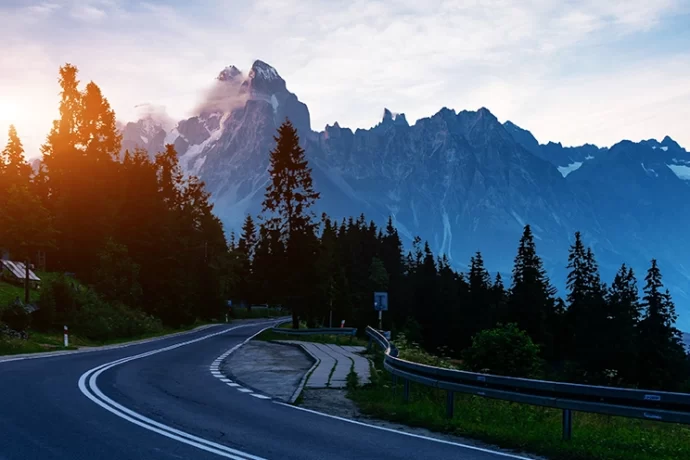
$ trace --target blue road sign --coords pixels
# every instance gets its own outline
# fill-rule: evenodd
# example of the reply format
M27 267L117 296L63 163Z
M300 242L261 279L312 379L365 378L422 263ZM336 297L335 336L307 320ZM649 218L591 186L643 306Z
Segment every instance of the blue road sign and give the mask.
M374 292L374 307L376 311L388 311L388 292Z

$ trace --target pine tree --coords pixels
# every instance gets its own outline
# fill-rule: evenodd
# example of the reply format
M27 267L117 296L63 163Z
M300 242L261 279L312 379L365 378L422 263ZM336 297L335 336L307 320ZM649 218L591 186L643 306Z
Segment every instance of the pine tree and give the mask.
M553 357L553 337L552 332L554 312L554 290L551 286L541 259L536 252L536 247L530 226L526 225L519 243L518 251L515 261L512 276L512 284L508 301L507 316L501 321L516 323L520 329L526 331L531 338L544 349L548 357Z
M601 283L597 264L591 249L585 247L582 241L580 232L576 232L574 244L570 247L568 267L570 271L567 278L568 298L567 324L570 328L570 355L578 364L583 371L587 381L594 382L601 379L606 365L600 350L606 344L606 322L607 314L604 296L606 288Z
M32 172L31 167L25 160L23 146L14 126L10 125L8 133L8 142L5 148L0 153L0 192L8 192L10 185L16 185L21 186L29 184Z
M378 249L378 256L383 262L390 279L389 284L389 301L391 305L395 305L388 314L392 321L402 325L410 313L408 307L407 297L403 292L406 285L404 281L405 261L403 254L403 246L399 235L390 216L384 232L379 238Z
M616 274L606 297L606 324L607 332L605 336L606 342L600 351L604 356L602 360L606 369L616 370L619 378L631 383L635 382L637 378L637 362L638 324L640 317L640 308L637 282L632 269L623 264Z
M278 134L275 138L276 146L270 153L269 173L271 180L266 190L262 212L268 229L277 232L287 249L287 261L292 279L288 285L291 291L286 294L293 310L293 328L299 328L298 311L299 298L306 295L306 273L314 266L316 249L313 245L315 225L314 216L310 209L320 195L313 187L311 172L305 157L305 151L299 144L299 140L296 130L288 119L278 128Z
M643 301L644 315L639 325L640 334L639 351L639 377L640 385L645 388L673 390L677 388L687 369L687 358L682 341L680 331L675 328L676 315L675 307L667 290L663 288L662 277L656 260L653 259L645 279L645 284Z
M501 274L497 272L491 290L491 299L492 309L495 313L495 318L496 322L501 322L504 317L508 316L507 311L507 307L509 296L504 284Z
M470 339L476 332L490 328L495 324L495 313L491 308L491 280L489 272L486 270L481 252L477 251L474 256L471 257L470 270L468 274L469 290L469 302L467 308L468 317L464 337L466 344L469 344Z
M317 201L321 194L313 190L311 170L305 157L305 151L299 144L299 140L296 130L287 119L278 129L278 136L274 138L276 142L276 147L270 154L269 174L272 180L267 187L264 200L262 213L272 213L271 217L264 216L269 229L278 229L287 244L293 235L314 228L313 215L310 211L311 206Z
M98 263L97 255L112 231L119 212L118 179L119 169L114 166L114 157L119 154L121 137L116 128L114 112L96 84L91 81L83 92L78 89L77 67L67 64L60 68L61 99L60 104L60 118L54 121L52 129L45 143L41 148L43 155L42 167L37 179L38 187L48 208L55 216L58 251L54 254L57 265L64 269L76 272L85 282L90 280Z
M248 260L252 260L255 245L257 241L256 228L254 220L248 213L242 226L242 231L239 243L239 248L246 256Z
M238 277L238 282L235 293L243 301L247 302L248 307L251 308L252 303L257 300L254 294L256 290L252 270L252 263L254 251L256 243L256 229L252 217L248 213L242 227L242 232L238 244L238 253L241 270Z

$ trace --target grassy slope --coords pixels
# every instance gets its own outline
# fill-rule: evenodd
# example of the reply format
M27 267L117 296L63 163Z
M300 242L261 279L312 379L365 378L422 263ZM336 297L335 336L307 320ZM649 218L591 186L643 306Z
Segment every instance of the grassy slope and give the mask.
M145 334L139 336L116 339L105 341L95 341L86 339L70 334L69 339L70 347L64 347L63 336L62 332L49 333L33 331L29 331L29 340L6 339L0 340L0 355L7 355L40 352L66 350L73 350L83 347L93 347L117 344L157 337L190 330L205 324L212 324L207 322L197 322L191 325L178 329L167 328L155 333Z
M4 281L0 281L0 310L4 309L9 304L13 302L18 296L23 302L25 293L24 290L24 286L19 284L12 284ZM59 274L54 272L44 272L36 271L36 275L41 279L43 283L49 282L59 276ZM30 298L32 302L38 301L40 294L40 289L30 289Z
M594 459L599 460L687 460L690 456L690 426L575 412L573 418L573 436L570 442L561 441L561 411L467 395L456 394L454 416L451 420L445 417L446 392L411 384L410 402L405 403L402 396L402 384L394 385L389 375L380 368L372 377L372 384L351 390L349 394L363 412L374 417L482 440L507 448L513 448L548 456L552 459L577 460Z

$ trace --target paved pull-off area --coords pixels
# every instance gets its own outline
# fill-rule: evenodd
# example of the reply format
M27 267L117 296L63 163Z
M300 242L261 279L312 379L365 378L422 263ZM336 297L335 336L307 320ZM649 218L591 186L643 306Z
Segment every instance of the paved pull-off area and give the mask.
M220 371L226 376L237 379L245 385L282 401L291 402L304 376L314 364L313 360L297 347L283 345L254 340L249 342L236 352L232 354L220 364Z
M357 346L345 346L298 341L285 340L279 342L300 346L317 361L317 365L306 384L306 388L345 388L348 374L352 368L356 374L360 384L370 383L370 364L368 360L356 352L365 352L365 347Z

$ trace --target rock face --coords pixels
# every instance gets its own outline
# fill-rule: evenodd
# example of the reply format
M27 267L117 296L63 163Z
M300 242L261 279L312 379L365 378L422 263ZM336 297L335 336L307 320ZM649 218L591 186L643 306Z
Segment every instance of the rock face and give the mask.
M258 214L268 178L267 167L277 127L288 117L297 129L313 170L315 186L322 194L316 213L325 212L338 219L362 214L382 225L390 214L402 235L409 240L418 235L427 240L435 252L448 254L456 268L464 269L472 253L481 250L491 271L510 272L523 225L532 225L539 251L556 287L563 296L568 248L576 230L581 231L586 243L594 247L605 280L609 281L623 261L634 267L642 288L644 274L652 257L657 259L680 312L679 327L690 331L690 292L685 292L690 276L687 259L690 243L685 243L684 230L690 204L690 154L669 138L633 143L625 140L609 149L588 145L564 148L560 143L540 144L530 132L510 122L502 123L487 109L456 112L447 108L410 126L404 115L384 110L381 122L372 128L352 130L334 123L318 133L311 130L308 108L293 94L275 69L261 61L256 61L246 75L232 65L222 70L197 116L181 121L170 131L147 118L123 127L123 148L143 147L152 152L161 151L165 143L174 143L185 171L204 179L215 203L215 210L228 230L238 230L246 213Z

